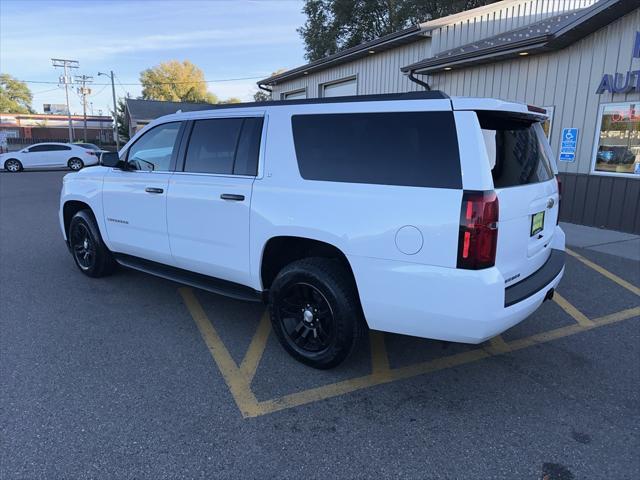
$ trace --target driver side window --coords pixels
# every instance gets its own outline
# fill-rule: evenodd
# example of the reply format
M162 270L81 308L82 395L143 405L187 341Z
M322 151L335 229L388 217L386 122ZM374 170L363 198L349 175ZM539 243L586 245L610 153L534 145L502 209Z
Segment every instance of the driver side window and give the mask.
M151 129L139 138L129 149L127 156L127 161L129 169L133 170L150 171L169 171L173 154L181 124L180 122L173 122L160 125Z

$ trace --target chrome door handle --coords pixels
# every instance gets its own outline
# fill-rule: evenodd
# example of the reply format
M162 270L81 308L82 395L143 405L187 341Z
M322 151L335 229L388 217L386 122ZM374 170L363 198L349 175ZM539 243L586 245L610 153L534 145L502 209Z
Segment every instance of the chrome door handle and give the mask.
M245 197L244 195L234 194L222 194L221 193L220 198L224 200L242 201L246 198Z
M149 193L160 194L161 194L165 191L161 188L151 187L147 187L146 189L145 187L145 192Z

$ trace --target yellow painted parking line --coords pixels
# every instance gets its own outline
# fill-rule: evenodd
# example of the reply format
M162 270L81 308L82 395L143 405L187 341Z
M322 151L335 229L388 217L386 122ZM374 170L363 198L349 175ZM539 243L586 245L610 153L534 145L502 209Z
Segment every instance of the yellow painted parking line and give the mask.
M573 305L563 297L556 291L554 293L553 300L568 314L581 326L591 326L594 322L581 312Z
M249 386L264 350L269 330L264 315L250 346L249 351L242 363L241 368L237 366L197 299L190 288L180 288L179 291L230 391L235 402L244 418L255 417L299 406L407 378L451 368L569 336L603 326L640 316L640 307L632 308L592 320L588 323L579 323L508 342L499 337L491 341L489 349L481 347L457 354L446 356L420 363L392 369L388 367L388 358L384 349L384 336L376 331L372 336L372 373L367 375L290 394L264 401L258 401Z
M508 352L510 349L509 345L505 341L501 335L498 335L490 339L489 344L489 349L496 353L501 353Z
M375 374L389 371L389 361L386 349L384 333L379 331L370 330L369 335L370 340L371 358L372 372Z
M260 414L255 396L250 389L245 377L237 366L191 289L185 287L178 290L193 319L198 327L203 338L225 381L239 409L244 417L256 416Z
M626 289L639 296L640 296L640 288L623 279L612 273L607 270L599 265L589 260L577 253L569 249L566 249L567 253L583 263L611 280Z
M263 354L271 331L271 323L268 311L263 314L257 330L253 337L248 350L240 366L240 370L245 377L249 385L254 377Z

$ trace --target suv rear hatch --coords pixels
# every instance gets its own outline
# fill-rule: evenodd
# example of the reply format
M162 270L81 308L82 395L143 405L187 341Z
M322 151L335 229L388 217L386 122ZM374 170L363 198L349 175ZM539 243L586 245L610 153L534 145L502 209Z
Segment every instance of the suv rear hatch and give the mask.
M510 286L524 279L542 267L550 256L553 237L559 214L559 195L556 177L557 172L550 147L541 123L545 118L541 116L519 112L491 111L476 111L484 139L499 207L498 237L495 264L505 278L505 286Z

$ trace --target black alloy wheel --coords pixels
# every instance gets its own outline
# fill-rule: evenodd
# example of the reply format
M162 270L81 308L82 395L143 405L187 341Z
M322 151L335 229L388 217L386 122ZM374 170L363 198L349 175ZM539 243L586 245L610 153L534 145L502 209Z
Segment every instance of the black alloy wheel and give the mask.
M337 259L312 257L295 261L284 267L278 274L269 289L269 301L270 313L273 330L284 349L297 360L314 368L325 369L335 367L347 358L359 340L365 324L353 276L345 265Z
M311 352L319 352L328 349L335 339L334 317L330 305L320 290L307 283L300 282L291 284L283 294L277 308L283 327L285 337L292 347L302 353Z

